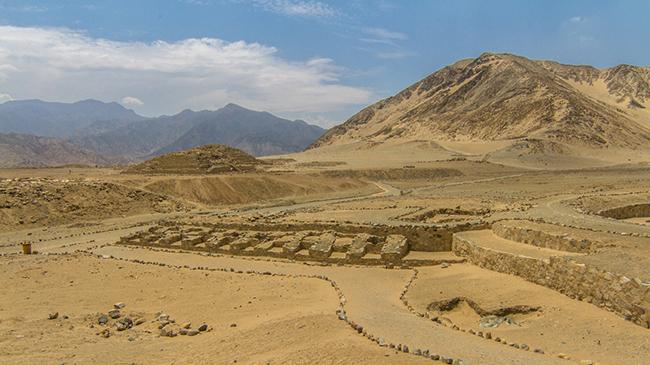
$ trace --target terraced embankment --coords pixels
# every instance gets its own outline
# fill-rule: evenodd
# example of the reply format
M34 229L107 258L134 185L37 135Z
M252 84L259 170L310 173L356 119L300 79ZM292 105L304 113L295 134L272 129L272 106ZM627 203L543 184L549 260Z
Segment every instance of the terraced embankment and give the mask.
M514 241L500 237L490 230L456 233L453 240L453 250L457 255L467 258L469 262L491 270L519 276L529 281L554 289L571 297L591 303L613 311L627 319L643 327L650 328L650 285L637 278L630 278L624 275L607 271L597 265L587 265L579 261L583 254L540 247L521 242L534 242L541 237L555 245L567 245L573 249L572 241L528 228L503 223L497 226L497 231L510 238L520 240Z

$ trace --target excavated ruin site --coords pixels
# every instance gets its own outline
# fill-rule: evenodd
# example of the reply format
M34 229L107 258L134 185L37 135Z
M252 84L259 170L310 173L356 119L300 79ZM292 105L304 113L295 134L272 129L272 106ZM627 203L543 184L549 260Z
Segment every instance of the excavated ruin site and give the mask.
M153 163L144 169L61 168L0 171L0 268L4 283L0 288L0 354L4 364L45 363L149 363L152 357L163 363L204 363L287 364L291 363L456 364L649 364L650 355L650 166L644 164L563 171L526 169L469 159L418 162L414 165L359 166L327 162L302 153L293 157L249 162L245 170L230 168L179 173L168 168L157 172ZM22 254L23 243L31 244L32 255Z

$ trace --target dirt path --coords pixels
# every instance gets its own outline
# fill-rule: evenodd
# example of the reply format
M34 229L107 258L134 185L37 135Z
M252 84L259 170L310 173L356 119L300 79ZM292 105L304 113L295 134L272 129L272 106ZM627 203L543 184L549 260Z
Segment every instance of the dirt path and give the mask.
M598 231L622 234L635 234L646 237L650 237L650 226L641 225L621 220L610 219L594 215L580 213L571 207L565 204L566 201L577 197L577 195L571 194L566 194L542 199L536 202L538 206L529 210L524 212L509 213L499 213L494 215L492 219L528 219L530 220L541 219L548 223L563 225L567 225L572 227Z
M194 253L172 253L136 248L109 246L92 251L94 254L130 260L141 260L183 266L223 269L230 269L242 271L252 270L287 275L324 275L336 282L346 299L346 311L350 319L362 325L370 334L383 338L387 343L408 344L410 349L427 349L436 353L462 359L468 364L562 364L568 362L549 355L542 355L516 349L440 326L427 319L421 318L408 311L398 297L412 274L412 270L388 270L380 268L370 268L315 266L273 261L199 255Z

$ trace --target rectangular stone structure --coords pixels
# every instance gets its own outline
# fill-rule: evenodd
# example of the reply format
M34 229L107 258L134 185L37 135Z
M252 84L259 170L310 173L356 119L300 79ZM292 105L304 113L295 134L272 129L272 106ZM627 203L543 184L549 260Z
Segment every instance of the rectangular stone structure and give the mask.
M311 257L324 259L329 257L331 255L333 247L332 243L329 241L324 241L313 244L309 249L309 254Z
M297 239L295 239L291 241L285 242L282 248L283 253L288 254L294 254L300 250L301 248L301 240L296 238Z
M381 249L380 255L383 260L394 262L394 261L398 261L408 253L408 241L404 236L400 235L388 235L384 244Z

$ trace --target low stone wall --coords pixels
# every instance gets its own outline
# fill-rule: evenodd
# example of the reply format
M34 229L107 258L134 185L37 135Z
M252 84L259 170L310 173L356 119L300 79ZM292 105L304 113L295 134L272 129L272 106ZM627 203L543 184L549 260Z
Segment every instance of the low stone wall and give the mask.
M570 252L586 253L591 251L592 246L592 242L585 239L577 239L568 235L548 233L541 230L537 230L521 225L511 225L516 223L512 222L508 223L504 222L495 222L492 226L492 231L498 236L509 240L528 244L541 247Z
M624 219L640 217L650 217L650 203L644 203L638 204L630 205L608 209L598 212L599 215L606 217L618 219Z
M453 239L453 253L466 258L471 263L484 268L500 272L519 276L529 281L558 291L572 298L589 302L614 312L633 322L646 328L650 328L650 288L637 279L632 279L578 263L567 257L552 257L547 261L495 251L478 246L456 234Z

